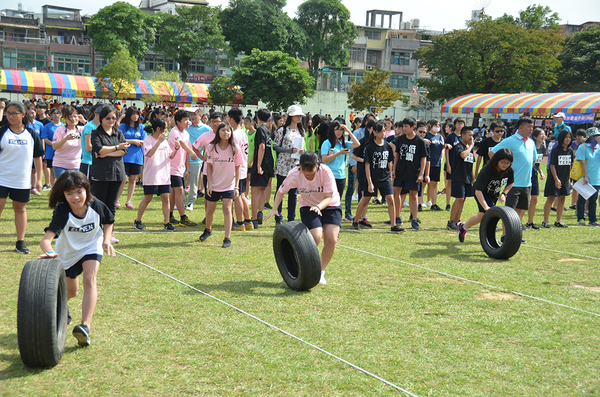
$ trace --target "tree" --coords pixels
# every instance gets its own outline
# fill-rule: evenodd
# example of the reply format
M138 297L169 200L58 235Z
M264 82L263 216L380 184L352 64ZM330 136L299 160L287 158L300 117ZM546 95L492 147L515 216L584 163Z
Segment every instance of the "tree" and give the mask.
M552 11L548 6L534 4L527 7L526 10L520 11L519 16L516 21L520 25L527 29L557 28L560 19L557 13Z
M99 70L96 74L96 78L95 83L97 91L101 92L104 98L108 97L116 99L123 98L125 93L133 91L137 84L137 80L141 78L141 74L137 69L138 64L134 57L131 56L126 48L121 48L110 58L110 62Z
M213 80L209 88L209 100L215 105L221 106L223 111L227 103L232 103L239 91L231 78L225 75L221 75L213 79Z
M559 57L563 69L559 79L559 86L562 90L580 92L591 92L600 91L600 26L590 26L579 32L567 38L565 45Z
M433 38L433 46L419 48L413 55L431 74L431 79L419 79L419 85L429 90L428 98L434 100L444 100L471 93L487 93L544 92L555 83L560 63L556 57L564 41L556 29L528 29L503 20L494 20L487 17L479 21L468 21L468 29L456 30Z
M221 24L225 38L229 43L233 52L249 55L254 47L263 51L283 51L293 55L306 41L304 32L282 9L286 2L272 2L260 0L230 0L229 7L223 10L221 14Z
M228 51L219 21L220 7L211 7L196 5L192 7L176 7L176 15L161 13L159 17L159 38L154 47L155 51L178 62L180 66L181 79L186 82L190 61L195 58L204 58L207 64L216 63L218 50Z
M165 100L170 101L175 101L175 91L170 83L174 83L179 86L184 87L178 71L166 71L163 65L159 65L157 69L151 72L148 80L151 81L156 89L153 94L142 95L141 100L146 104L161 102Z
M389 83L387 81L392 72L381 69L373 71L366 71L362 82L354 80L350 89L347 93L348 98L347 101L350 108L359 111L371 111L374 107L377 113L383 110L378 110L392 106L395 101L403 99L401 92L392 90Z
M148 53L150 46L154 39L155 30L154 19L150 16L134 6L128 3L120 1L101 9L89 19L88 34L92 41L92 46L107 57L110 58L117 52L119 48L127 48L130 54L140 62Z
M353 44L357 34L356 26L350 21L350 11L338 0L307 0L298 7L296 22L305 31L307 38L306 44L301 48L300 55L308 60L309 69L317 70L321 61L335 67L347 66L349 58L349 49Z
M234 70L233 81L242 88L244 95L244 103L248 104L260 100L266 103L269 109L274 111L283 110L295 103L306 104L306 99L314 95L313 87L315 83L314 79L308 74L307 70L301 67L298 60L280 51L262 51L255 48L249 56L242 58L239 66L231 68Z

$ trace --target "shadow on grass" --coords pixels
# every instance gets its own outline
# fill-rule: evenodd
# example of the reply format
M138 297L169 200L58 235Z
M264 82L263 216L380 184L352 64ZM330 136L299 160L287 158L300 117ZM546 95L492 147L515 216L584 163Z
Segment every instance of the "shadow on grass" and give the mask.
M246 281L229 281L217 284L194 284L193 287L207 293L214 291L225 291L235 295L240 294L270 297L295 296L295 295L308 293L311 291L295 291L288 288L284 282L269 282L253 280ZM190 290L183 292L186 294L197 294L197 292ZM269 289L274 291L272 292L260 291L263 289Z
M504 262L488 257L482 249L480 254L465 253L459 248L462 246L481 246L480 241L465 241L464 243L447 241L432 241L430 242L417 242L416 245L422 247L422 249L418 249L411 254L411 257L416 258L431 258L441 256L451 257L462 261L479 263L483 261L490 263L495 263Z

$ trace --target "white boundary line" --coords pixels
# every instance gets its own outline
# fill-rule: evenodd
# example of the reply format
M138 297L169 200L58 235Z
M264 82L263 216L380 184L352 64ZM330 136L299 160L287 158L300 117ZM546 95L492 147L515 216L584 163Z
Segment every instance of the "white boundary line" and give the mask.
M418 396L382 378L327 351L290 333L259 318L218 298L213 296L194 287L167 274L161 271L116 250L116 253L143 266L156 272L201 294L227 306L259 322L284 334L321 352L355 369L380 381L395 389L396 389L412 397L418 397Z

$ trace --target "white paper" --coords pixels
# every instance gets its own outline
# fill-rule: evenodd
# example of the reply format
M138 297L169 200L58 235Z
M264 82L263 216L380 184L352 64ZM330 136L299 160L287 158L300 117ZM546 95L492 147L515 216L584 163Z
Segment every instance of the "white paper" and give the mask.
M580 178L573 186L573 188L586 200L593 195L596 191L596 189L590 184L589 183L585 184L584 182L584 178Z
M292 153L291 158L298 159L299 159L301 155L300 150L303 149L304 145L304 141L303 137L296 137L294 142L293 147L298 149L299 150L294 153Z

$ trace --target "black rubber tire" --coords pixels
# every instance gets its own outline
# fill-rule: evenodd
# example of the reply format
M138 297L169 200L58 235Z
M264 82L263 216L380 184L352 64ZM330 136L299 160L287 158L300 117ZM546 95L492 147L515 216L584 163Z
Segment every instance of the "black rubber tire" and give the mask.
M68 297L65 272L62 264L57 259L37 259L26 262L21 275L18 297L17 330L19 351L24 364L30 367L52 367L60 363L65 347L67 328Z
M522 240L522 226L520 218L518 214L513 208L502 206L494 206L485 213L480 224L479 231L480 241L483 249L489 257L496 259L508 259L517 253L520 247ZM503 243L497 240L496 235L496 229L500 219L505 229L505 235Z
M300 222L296 221L281 224L275 229L273 237L273 248L276 262L281 275L286 283L291 289L299 291L305 291L317 285L320 281L321 269L321 264L319 252L314 240L308 228Z

